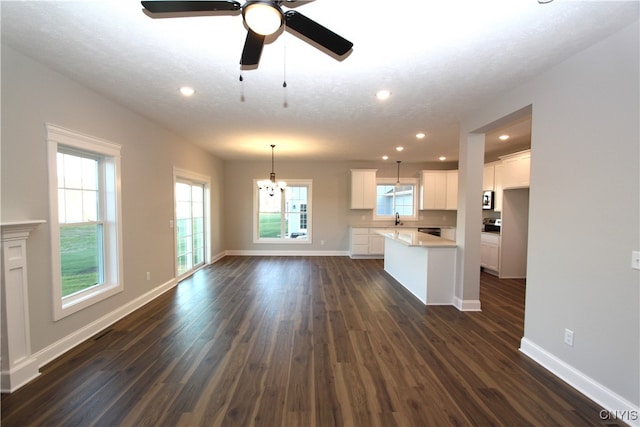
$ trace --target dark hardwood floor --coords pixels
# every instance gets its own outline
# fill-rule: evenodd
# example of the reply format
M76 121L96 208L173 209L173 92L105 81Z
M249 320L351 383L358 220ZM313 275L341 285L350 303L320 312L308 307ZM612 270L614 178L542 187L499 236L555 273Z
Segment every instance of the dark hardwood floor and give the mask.
M517 351L523 334L524 280L501 280L483 273L481 287L482 312L460 312L451 306L424 306L384 272L382 260L352 260L346 257L226 257L179 284L175 288L43 368L41 376L13 394L2 396L1 426L248 426L443 426L447 425L560 426L604 425L599 416L601 408Z

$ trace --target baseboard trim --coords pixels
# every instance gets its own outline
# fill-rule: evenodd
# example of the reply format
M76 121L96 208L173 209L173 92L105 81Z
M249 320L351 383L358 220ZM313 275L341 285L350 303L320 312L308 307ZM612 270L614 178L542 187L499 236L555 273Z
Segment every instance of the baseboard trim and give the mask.
M610 417L615 415L617 420L622 421L631 426L640 426L640 419L638 419L640 412L640 407L635 405L624 398L547 351L530 340L524 337L521 341L520 351L527 356L558 377L581 393L600 405L607 411L606 415ZM605 420L609 418L602 418Z
M225 251L223 251L211 257L210 264L213 264L225 257L227 255Z
M139 308L176 286L177 282L176 279L171 279L141 296L78 330L77 330L34 354L33 357L37 359L37 364L40 368L75 347Z
M2 371L0 375L0 391L3 393L11 393L26 384L40 375L38 361L35 357L31 356L17 364L7 371Z
M234 256L349 256L349 251L316 251L294 250L227 250L225 255Z
M463 300L455 296L454 295L453 304L459 311L481 311L481 304L480 300Z

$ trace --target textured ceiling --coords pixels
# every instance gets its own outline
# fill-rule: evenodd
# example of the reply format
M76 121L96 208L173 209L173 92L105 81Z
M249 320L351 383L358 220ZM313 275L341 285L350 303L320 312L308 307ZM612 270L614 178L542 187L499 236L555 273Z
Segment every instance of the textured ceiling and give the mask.
M439 156L457 160L459 119L466 111L479 108L493 97L528 80L571 55L638 19L638 1L557 1L542 5L533 0L466 0L395 2L376 0L320 0L296 3L296 10L355 43L351 54L339 61L287 31L267 41L258 68L241 71L239 61L246 33L240 13L219 12L190 17L154 18L145 13L137 0L121 1L82 1L2 2L2 42L164 126L225 159L263 159L270 155L269 144L277 144L276 155L282 159L379 160L383 154L404 161L437 161ZM508 144L522 145L528 137L528 124L515 123ZM196 95L184 99L177 91L181 85L194 86ZM392 91L391 98L382 103L374 95L382 88ZM407 148L399 155L393 148L400 144ZM428 134L422 141L415 138L416 132ZM491 140L486 146L505 150Z

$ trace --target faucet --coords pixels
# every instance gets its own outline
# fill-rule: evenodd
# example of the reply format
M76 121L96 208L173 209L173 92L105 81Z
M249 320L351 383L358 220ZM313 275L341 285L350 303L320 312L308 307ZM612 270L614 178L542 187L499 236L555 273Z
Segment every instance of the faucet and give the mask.
M400 216L398 212L396 212L395 217L395 224L397 227L400 223Z

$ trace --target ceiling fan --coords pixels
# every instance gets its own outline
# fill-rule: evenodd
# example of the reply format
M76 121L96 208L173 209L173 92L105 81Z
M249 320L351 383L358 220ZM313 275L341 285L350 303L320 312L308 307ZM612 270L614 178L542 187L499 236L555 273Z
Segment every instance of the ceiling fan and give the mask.
M295 10L282 11L281 6L285 1L281 0L247 0L242 6L238 1L228 0L209 1L205 0L147 0L141 2L143 7L151 13L177 13L227 11L242 11L242 15L248 31L240 61L240 65L247 66L258 65L266 37L276 32L286 23L286 27L291 29L314 42L338 56L344 56L353 46L354 44ZM287 3L295 3L297 0L286 0Z

